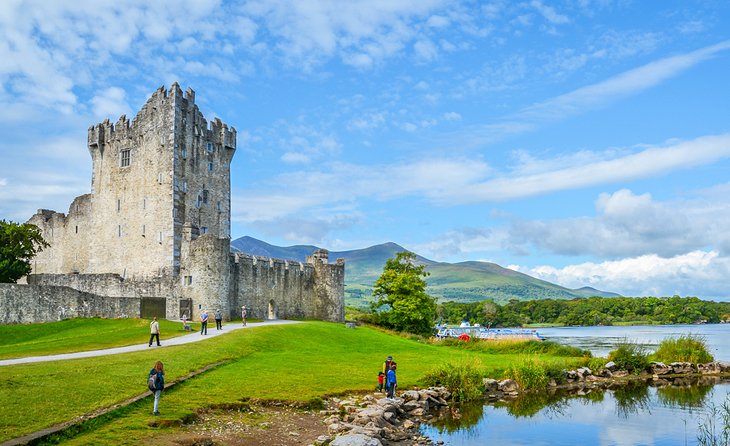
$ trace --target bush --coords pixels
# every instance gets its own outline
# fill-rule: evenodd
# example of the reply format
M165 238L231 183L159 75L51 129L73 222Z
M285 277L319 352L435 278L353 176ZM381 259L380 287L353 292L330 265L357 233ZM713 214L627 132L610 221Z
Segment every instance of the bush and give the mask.
M534 358L528 357L520 361L511 367L511 369L507 372L508 376L515 380L523 389L541 389L547 387L549 380L548 373L546 367Z
M714 359L708 350L705 338L701 336L689 334L690 335L682 335L677 338L668 338L663 340L656 351L651 357L652 360L668 363L675 362L690 362L695 364L712 362Z
M454 400L463 401L475 400L481 398L484 393L483 373L481 364L478 360L468 363L446 363L426 374L423 379L424 383L428 386L444 386L450 391Z
M637 343L625 339L620 343L618 344L618 348L610 352L607 359L614 362L619 368L630 372L639 373L647 368L649 364L649 360L644 348L645 347Z
M604 358L596 357L594 358L590 358L585 365L595 373L600 370L604 369L607 362L609 362Z

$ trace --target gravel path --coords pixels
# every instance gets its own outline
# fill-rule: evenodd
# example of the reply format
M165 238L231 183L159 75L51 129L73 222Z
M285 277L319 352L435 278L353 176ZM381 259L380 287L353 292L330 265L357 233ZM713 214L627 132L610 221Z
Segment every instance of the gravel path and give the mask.
M0 366L4 366L31 363L55 361L72 359L93 357L111 355L166 347L191 343L200 341L225 334L236 330L254 328L262 326L300 323L299 321L283 320L270 320L261 322L249 322L245 327L240 324L235 322L224 324L222 330L216 330L214 324L212 330L209 326L207 335L201 335L198 331L187 335L166 339L161 339L161 346L159 347L154 344L151 348L146 343L113 348L43 356L35 356L20 358L0 360Z

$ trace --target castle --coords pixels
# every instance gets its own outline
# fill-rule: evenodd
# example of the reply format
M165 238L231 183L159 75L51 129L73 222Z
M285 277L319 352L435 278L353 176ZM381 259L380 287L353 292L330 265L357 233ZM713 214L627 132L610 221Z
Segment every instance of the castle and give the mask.
M266 319L279 318L300 318L344 321L344 259L329 264L327 250L318 250L304 262L270 259L230 251L230 164L236 150L236 130L216 119L208 123L195 103L195 93L189 88L184 94L176 82L167 90L162 87L153 94L132 121L122 115L114 125L107 120L88 129L88 147L93 163L91 193L77 197L72 203L67 214L42 209L28 221L39 227L50 246L38 254L33 261L33 273L26 278L29 285L68 287L86 294L106 298L139 299L139 316L148 317L155 315L175 319L185 315L196 319L203 310L221 309L225 319L240 317L241 306L246 305L249 317Z

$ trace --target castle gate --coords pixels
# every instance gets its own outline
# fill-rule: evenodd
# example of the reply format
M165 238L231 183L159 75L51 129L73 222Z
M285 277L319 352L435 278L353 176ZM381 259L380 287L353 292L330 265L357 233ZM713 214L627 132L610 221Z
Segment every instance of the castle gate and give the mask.
M150 319L154 317L165 318L166 312L166 299L161 297L141 297L140 314L140 318L148 318Z

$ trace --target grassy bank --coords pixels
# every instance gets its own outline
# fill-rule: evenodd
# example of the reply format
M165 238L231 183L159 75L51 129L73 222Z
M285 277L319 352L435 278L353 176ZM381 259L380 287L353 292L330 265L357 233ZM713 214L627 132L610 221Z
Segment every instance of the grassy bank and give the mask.
M417 342L364 327L349 330L341 324L308 322L290 326L271 326L232 332L227 335L191 344L107 357L3 367L0 371L0 399L21 403L24 409L19 412L17 404L5 404L0 409L0 441L20 436L118 402L143 392L148 371L156 359L165 362L167 381L173 380L205 365L226 359L230 362L184 383L164 395L161 408L163 424L175 424L193 414L197 409L214 405L236 404L247 398L296 401L308 401L329 395L355 391L368 391L374 388L377 374L386 355L392 354L399 365L399 384L404 388L419 384L423 375L446 361L474 362L479 364L485 375L500 376L523 356L515 353L495 354ZM173 428L151 428L151 400L93 431L77 437L69 444L97 444L101 443L134 444L149 443L154 436ZM570 367L582 362L581 358L558 357L546 354L546 360L560 361Z
M5 359L103 349L149 342L150 333L149 328L150 319L102 319L96 318L84 319L78 318L49 323L12 325L0 325L0 359ZM184 335L189 333L183 330L181 322L164 320L160 320L161 340Z

